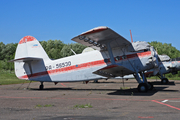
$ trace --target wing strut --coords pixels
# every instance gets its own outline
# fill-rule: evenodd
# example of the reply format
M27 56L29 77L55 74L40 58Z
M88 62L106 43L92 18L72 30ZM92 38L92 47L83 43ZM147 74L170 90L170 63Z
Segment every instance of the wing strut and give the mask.
M109 42L107 43L106 44L107 48L110 58L112 64L115 64L114 56L113 55L111 47Z

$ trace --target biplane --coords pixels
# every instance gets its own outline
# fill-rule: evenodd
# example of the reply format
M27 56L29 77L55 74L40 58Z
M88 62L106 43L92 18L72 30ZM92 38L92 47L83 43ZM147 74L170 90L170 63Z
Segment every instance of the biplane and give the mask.
M75 37L71 39L88 47L92 47L95 50L55 60L51 60L46 53L38 41L34 37L30 36L26 36L21 39L17 47L15 55L15 59L9 62L15 62L15 73L18 78L28 80L34 81L38 81L41 83L39 87L40 89L44 88L43 82L53 82L56 84L59 82L66 82L87 81L100 79L105 78L110 79L108 78L122 77L126 75L133 75L139 84L138 87L138 91L143 92L147 92L148 90L152 90L153 86L146 78L145 71L152 69L156 72L159 72L159 61L157 53L152 46L151 46L146 42L134 42L132 43L111 29L105 26L103 26L94 28Z
M159 66L159 72L156 72L154 75L154 69L149 70L145 72L146 77L157 76L161 79L161 83L164 84L168 84L169 82L168 78L165 77L165 74L172 73L172 75L178 74L178 71L180 71L180 58L169 59L171 58L167 55L158 55L159 59L160 59Z

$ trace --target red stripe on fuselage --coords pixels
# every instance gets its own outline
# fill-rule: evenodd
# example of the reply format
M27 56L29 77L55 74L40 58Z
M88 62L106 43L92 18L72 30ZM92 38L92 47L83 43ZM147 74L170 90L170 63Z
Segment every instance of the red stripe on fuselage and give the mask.
M151 51L147 51L147 52L138 53L126 55L126 58L129 59L138 58L147 57L145 56L150 56L151 55ZM116 57L114 57L115 61L117 61L126 60L126 59L123 59L122 56L118 56L120 57L120 60L116 60ZM110 62L110 59L109 60Z
M55 74L68 72L70 71L79 70L92 67L103 65L105 64L104 60L98 60L100 61L95 61L86 63L80 64L75 65L62 68L60 68L52 70L45 71L43 72L35 73L31 75L25 75L18 78L24 79L37 77L48 75L52 75Z
M25 75L18 78L22 79L25 79L37 77L41 77L47 75L52 75L62 73L73 71L78 70L89 68L99 66L107 64L103 61L105 60L99 60L97 61L96 61L85 63L75 65L62 68L60 68L52 70L45 71L43 72L35 73L31 75ZM140 58L144 57L149 56L151 55L151 51L146 51L148 52L139 53L128 55L126 55L128 59L132 59L132 58L134 59L139 57ZM119 62L123 59L116 61ZM116 67L114 66L109 66L112 67ZM107 63L110 64L110 62Z

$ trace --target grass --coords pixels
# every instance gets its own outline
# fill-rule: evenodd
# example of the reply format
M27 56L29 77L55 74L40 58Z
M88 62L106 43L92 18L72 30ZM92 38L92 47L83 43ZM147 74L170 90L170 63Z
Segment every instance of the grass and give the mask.
M120 87L120 90L123 90L130 89L130 87Z
M180 80L180 77L175 76L173 77L166 77L170 80ZM160 78L155 76L151 77L147 77L147 79L151 80L149 79L155 79L160 80Z
M80 104L75 105L74 108L92 108L92 106L89 102L88 104L84 104L78 105Z
M0 74L0 85L16 84L25 83L29 83L30 81L21 80L17 78L14 72L10 71L2 71L1 69Z

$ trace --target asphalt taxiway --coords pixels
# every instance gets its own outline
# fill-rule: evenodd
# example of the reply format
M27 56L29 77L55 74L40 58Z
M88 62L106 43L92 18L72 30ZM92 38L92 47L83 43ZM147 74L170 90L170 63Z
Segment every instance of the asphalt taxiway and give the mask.
M159 81L154 80L150 80L154 85L154 89L145 93L139 93L137 90L138 83L134 80L125 81L124 87L121 80L99 80L99 83L90 82L87 84L83 84L82 82L66 83L60 83L56 85L52 83L44 83L44 90L38 90L40 83L38 82L34 82L30 84L0 85L0 119L12 119L45 120L83 120L96 120L102 119L106 120L119 119L134 119L132 120L141 119L151 119L176 120L180 118L180 81L172 81L167 85L161 85ZM92 108L85 106L85 108L77 108L76 105L84 105L88 104L92 106Z

